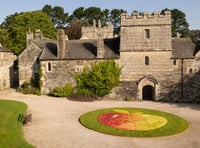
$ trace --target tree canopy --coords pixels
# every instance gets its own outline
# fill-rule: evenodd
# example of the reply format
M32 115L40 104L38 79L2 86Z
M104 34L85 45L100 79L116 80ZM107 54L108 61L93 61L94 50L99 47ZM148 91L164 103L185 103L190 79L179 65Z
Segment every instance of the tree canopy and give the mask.
M19 14L14 17L12 22L7 30L9 40L7 46L10 49L17 55L18 55L25 49L26 43L26 32L30 30L34 32L36 29L40 29L45 37L52 38L56 38L56 31L53 24L47 15L41 11L33 11L31 12L26 12Z
M176 37L178 33L179 35L180 33L181 37L189 37L189 25L186 19L186 17L185 13L178 9L172 9L172 10L165 8L167 9L162 10L162 13L164 13L164 11L169 10L167 11L171 11L171 16L172 20L171 18L172 24L172 37Z

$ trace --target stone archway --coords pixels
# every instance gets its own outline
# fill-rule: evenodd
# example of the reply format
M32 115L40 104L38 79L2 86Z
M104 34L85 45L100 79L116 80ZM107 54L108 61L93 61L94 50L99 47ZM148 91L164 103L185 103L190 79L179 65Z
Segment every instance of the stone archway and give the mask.
M139 100L157 100L156 95L157 97L158 91L157 91L158 89L158 84L157 80L153 79L155 78L149 77L145 77L141 78L138 82L138 87L137 96Z
M155 88L154 87L150 85L147 85L143 87L142 90L142 100L155 100Z

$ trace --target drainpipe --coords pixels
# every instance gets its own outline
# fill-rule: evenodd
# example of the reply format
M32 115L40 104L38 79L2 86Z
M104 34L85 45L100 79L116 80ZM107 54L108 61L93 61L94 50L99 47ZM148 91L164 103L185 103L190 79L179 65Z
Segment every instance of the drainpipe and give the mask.
M183 94L184 80L183 76L184 76L183 70L183 66L184 62L183 64L184 60L182 57L181 62L181 101L183 104L183 99L184 95Z

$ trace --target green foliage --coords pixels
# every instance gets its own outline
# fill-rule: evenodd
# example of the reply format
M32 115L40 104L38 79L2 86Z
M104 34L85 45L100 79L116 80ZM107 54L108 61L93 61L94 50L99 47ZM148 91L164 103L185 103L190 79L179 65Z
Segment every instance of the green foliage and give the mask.
M50 95L57 97L67 97L71 95L73 91L73 88L71 84L67 84L67 85L61 87L55 88L51 94Z
M116 63L112 60L108 61L93 64L91 68L91 70L87 67L85 67L83 73L79 75L76 77L77 83L77 92L80 94L91 96L91 95L101 97L106 95L110 92L113 87L117 86L119 82L120 72L121 70Z
M162 10L162 13L167 10L167 11L171 11L172 29L172 36L175 37L177 36L177 33L181 34L181 37L188 37L189 35L189 25L186 19L186 17L185 13L178 9L172 9L172 10L165 8L167 9Z
M42 12L46 13L50 18L51 20L54 24L54 26L58 27L62 27L67 23L68 17L68 13L66 13L64 12L64 8L60 7L61 6L56 6L52 7L51 5L46 5L42 8Z
M25 12L14 16L12 21L10 25L9 23L9 28L7 32L8 34L9 41L8 42L7 40L8 44L6 47L10 49L17 55L18 55L25 49L26 45L26 32L29 30L34 31L39 28L45 37L55 39L56 37L56 29L55 29L53 24L50 20L48 16L44 13L40 11L33 11L31 12Z
M3 148L25 148L30 148L34 147L32 146L26 142L23 136L22 127L22 123L18 121L19 115L20 114L24 114L27 109L27 105L21 102L4 100L0 100L0 140L0 147Z

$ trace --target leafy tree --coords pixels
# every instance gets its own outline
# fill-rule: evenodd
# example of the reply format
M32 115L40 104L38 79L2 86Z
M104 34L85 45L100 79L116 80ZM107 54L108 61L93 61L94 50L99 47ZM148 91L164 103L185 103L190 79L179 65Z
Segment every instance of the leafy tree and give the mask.
M65 28L65 32L68 36L69 40L78 39L80 39L81 35L81 27L83 26L87 26L89 25L87 21L81 20L83 21L76 20L78 19L73 19L68 27Z
M106 95L110 92L113 87L117 86L119 82L120 72L121 70L116 63L112 60L108 61L106 61L98 63L93 64L90 71L88 67L84 68L84 72L76 77L78 88L78 93L82 94L86 96L90 96L92 95L101 97Z
M85 17L84 7L80 7L76 9L75 9L70 17L70 20L73 20L75 18L79 20L83 20Z
M93 23L93 20L101 20L102 23L103 19L103 14L100 8L96 7L90 7L86 9L85 8L84 14L85 12L85 17L88 21L90 25L91 24Z
M167 11L171 11L172 29L172 36L175 37L177 36L177 33L181 34L181 37L188 37L189 35L189 25L186 19L186 17L185 13L180 10L176 9L171 10L166 8L167 9L162 10L161 14L162 13L164 13L164 11L169 10Z
M9 39L7 29L0 29L0 42L4 47L8 47L9 41Z
M17 13L17 12L13 14L6 17L2 24L0 26L1 29L8 29L10 25L14 22L14 18L18 15L22 13Z
M110 13L110 20L112 23L115 29L119 28L120 26L120 17L121 13L126 12L125 10L121 9L112 9Z
M13 21L10 25L8 31L9 42L8 47L10 49L17 55L18 55L25 49L26 41L26 33L28 30L35 31L36 29L40 29L45 37L52 38L56 38L56 31L52 23L47 15L41 11L33 11L31 12L25 12L15 16Z
M191 30L190 33L190 38L194 41L200 40L200 30Z
M56 27L63 27L68 21L68 13L66 13L64 12L64 8L63 8L59 6L52 7L51 5L46 5L42 8L42 12L46 13L49 17L50 15L51 20L54 24Z

